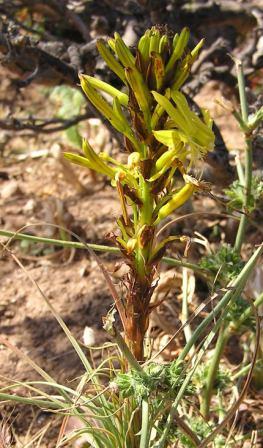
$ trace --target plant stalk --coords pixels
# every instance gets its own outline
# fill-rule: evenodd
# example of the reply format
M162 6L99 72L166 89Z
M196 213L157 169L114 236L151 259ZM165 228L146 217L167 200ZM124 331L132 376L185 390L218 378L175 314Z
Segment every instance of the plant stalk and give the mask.
M241 216L235 242L234 248L236 252L240 253L244 239L245 235L246 227L247 227L248 219L247 213L250 202L251 191L252 177L252 162L253 164L252 155L252 141L250 137L246 138L245 161L245 177L244 194L244 198L243 209L244 213Z
M213 391L213 387L215 382L216 377L220 361L223 351L228 340L229 334L224 323L223 324L220 329L218 337L212 359L212 361L210 362L208 374L204 387L204 394L202 398L201 409L201 413L206 420L208 420L210 409L210 405Z
M37 243L49 244L60 247L82 249L87 249L87 247L94 250L96 252L106 252L120 254L120 249L117 247L80 242L72 241L68 241L36 236L28 234L3 230L0 230L0 236L11 238L15 240L24 240L31 241ZM172 257L163 257L162 261L171 266L181 267L185 267L191 269L196 272L203 273L209 272L207 270L202 268L196 264L171 258Z
M149 430L149 421L150 417L149 410L149 403L147 398L142 399L141 412L141 432L140 443L139 448L148 448Z
M240 253L244 239L246 229L248 221L247 215L250 202L251 193L253 160L252 157L252 134L248 131L244 131L245 135L246 144L245 153L245 181L243 186L244 188L243 211L244 212L241 217L236 237L234 249L239 253ZM242 119L245 126L246 127L248 123L248 106L245 88L245 81L243 69L242 62L238 60L236 64L238 83L240 102Z

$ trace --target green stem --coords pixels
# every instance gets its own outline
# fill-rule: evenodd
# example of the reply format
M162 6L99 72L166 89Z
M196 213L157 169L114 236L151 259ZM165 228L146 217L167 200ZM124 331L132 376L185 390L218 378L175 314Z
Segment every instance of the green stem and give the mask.
M142 246L140 242L140 233L146 226L150 226L152 223L153 203L153 196L150 189L149 183L141 176L140 182L141 186L141 194L142 206L139 212L139 218L137 227L136 232L138 239L138 243L137 248L135 254L136 266L136 270L143 284L148 277L147 266L149 257L152 253L153 237L150 238L149 242Z
M34 242L39 243L50 244L56 246L68 248L85 249L90 248L97 252L105 252L121 254L119 248L110 246L102 245L72 241L68 241L35 236L23 233L18 233L4 230L0 230L0 236L11 238L15 240L25 240ZM162 260L167 264L171 266L181 267L185 267L191 269L196 272L208 272L208 271L193 263L189 263L184 261L178 260L168 257L164 257Z
M203 274L205 273L209 274L209 270L203 268L196 264L184 261L174 259L174 258L167 257L163 257L162 261L171 266L184 267Z
M252 177L252 142L250 138L246 139L245 162L245 176L244 195L243 210L244 212L241 216L237 233L236 238L234 249L239 253L240 253L244 239L246 229L248 221L247 213L250 202L251 191Z
M245 160L245 176L244 189L243 210L244 214L242 214L239 225L236 237L235 245L234 247L237 252L240 253L244 239L246 228L248 221L247 212L249 207L250 201L251 192L252 176L252 167L253 163L252 156L252 137L249 132L244 131L246 137ZM238 83L240 101L242 118L243 122L246 128L248 121L248 105L246 96L245 85L245 81L243 69L241 61L237 61L236 64Z
M140 224L143 225L151 225L152 223L153 203L153 196L151 192L149 183L145 180L143 179L141 183L142 184L142 188L141 199L143 203L140 213Z
M241 368L241 369L239 368L238 372L232 376L232 380L233 382L243 377L247 374L251 367L251 363L249 363ZM258 359L255 365L255 368L262 365L262 360Z
M235 156L235 159L236 165L238 177L240 183L243 187L245 184L245 179L243 167L239 154Z
M212 360L210 364L207 378L204 390L204 396L203 401L201 407L201 413L206 420L209 416L209 411L213 388L221 357L223 351L231 333L231 328L223 323L223 324L220 330L213 356ZM244 321L248 318L252 311L252 307L248 307L239 318L237 322L234 323L234 328L236 332L239 329ZM263 292L254 302L254 306L257 307L263 302Z
M61 240L43 237L40 237L23 233L18 233L10 231L0 230L0 236L11 238L15 240L25 240L34 242L39 243L49 244L66 248L87 249L87 247L95 251L99 252L103 252L120 253L119 249L116 247L112 247L104 245L100 245L73 241Z
M139 448L148 448L149 430L149 403L147 398L146 398L142 400L142 405L141 412L142 410L141 420L142 418L141 427L141 432L140 443Z
M203 400L201 406L201 413L206 420L209 416L210 406L213 390L214 385L219 365L222 354L229 337L229 333L226 329L224 323L223 324L220 329L220 330L213 355L212 360L209 366L208 375L204 387L204 393Z
M242 118L245 124L247 124L248 120L248 106L246 94L245 85L245 79L243 69L242 61L240 60L236 60L236 67L238 83L239 94Z
M190 324L187 323L189 317L188 306L188 272L187 268L183 268L182 287L182 308L181 319L182 325L186 325L184 327L184 333L186 342L187 342L191 339L192 335ZM195 358L194 354L195 352L195 347L193 346L190 351L189 353L193 358L193 362Z

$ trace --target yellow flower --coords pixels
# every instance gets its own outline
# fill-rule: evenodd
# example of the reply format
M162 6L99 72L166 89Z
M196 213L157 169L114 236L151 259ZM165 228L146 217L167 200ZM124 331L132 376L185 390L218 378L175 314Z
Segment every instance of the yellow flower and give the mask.
M207 153L209 151L213 149L214 143L214 134L212 130L212 121L207 111L203 111L203 120L200 119L189 107L185 97L180 91L171 91L170 93L172 101L157 92L152 92L155 99L160 106L164 108L171 120L168 127L172 126L172 129L153 131L153 133L156 139L170 148L174 146L175 141L181 141L184 145L186 149L186 154L190 161L189 168L199 159L203 158ZM186 159L178 157L183 163Z

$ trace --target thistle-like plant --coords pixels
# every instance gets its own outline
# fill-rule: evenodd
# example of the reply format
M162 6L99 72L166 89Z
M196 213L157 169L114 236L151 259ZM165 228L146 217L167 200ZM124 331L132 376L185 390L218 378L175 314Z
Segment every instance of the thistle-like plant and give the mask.
M188 49L189 31L186 27L178 34L171 36L163 27L153 27L142 36L135 51L131 51L117 33L106 43L100 39L97 44L98 50L109 67L120 79L124 85L123 91L91 76L80 75L81 86L89 100L123 137L123 144L127 154L127 163L121 163L104 153L97 154L86 140L83 144L83 156L66 152L65 156L73 162L91 169L108 177L119 194L122 214L117 221L119 233L115 238L130 269L126 281L128 285L126 297L116 304L124 329L126 340L136 358L143 360L143 342L148 323L151 308L150 301L156 282L158 265L164 254L166 245L181 236L169 237L159 241L156 237L156 229L160 222L185 203L196 190L204 188L204 184L189 175L189 170L214 147L214 135L212 129L212 121L207 111L203 110L201 118L191 111L186 98L180 90L190 73L191 67L203 44L201 40L193 50ZM177 185L174 180L175 170L180 171L183 184Z

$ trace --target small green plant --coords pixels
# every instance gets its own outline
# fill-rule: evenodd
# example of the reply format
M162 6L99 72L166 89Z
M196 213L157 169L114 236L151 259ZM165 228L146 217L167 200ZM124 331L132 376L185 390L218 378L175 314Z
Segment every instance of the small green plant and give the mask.
M75 116L80 115L82 109L85 103L83 96L80 91L69 86L65 85L61 85L53 88L51 92L50 97L51 101L54 102L59 103L58 116L63 119L69 119ZM71 144L77 148L82 148L82 138L80 130L80 126L81 125L77 124L72 126L65 130L65 134L68 140Z
M244 198L244 185L240 184L240 180L235 180L229 188L224 190L225 194L226 194L229 201L226 205L231 209L242 210ZM263 197L263 182L262 178L258 176L254 176L252 179L251 188L251 195L249 203L247 207L247 212L251 213L255 209L259 202Z
M213 276L217 278L217 282L220 284L224 284L228 281L235 278L241 271L244 266L244 263L239 255L234 248L227 244L223 244L216 252L203 257L200 262L200 266L205 269L209 270Z
M177 395L178 391L182 385L186 375L186 371L183 368L183 364L176 361L174 361L167 365L164 365L156 363L151 363L146 366L142 372L131 370L126 373L119 373L116 377L113 383L111 383L111 387L118 389L124 398L131 396L134 396L139 403L143 398L153 396L159 401L163 396L167 401L168 397L172 399ZM186 395L194 393L195 389L193 385L189 384L186 391Z

